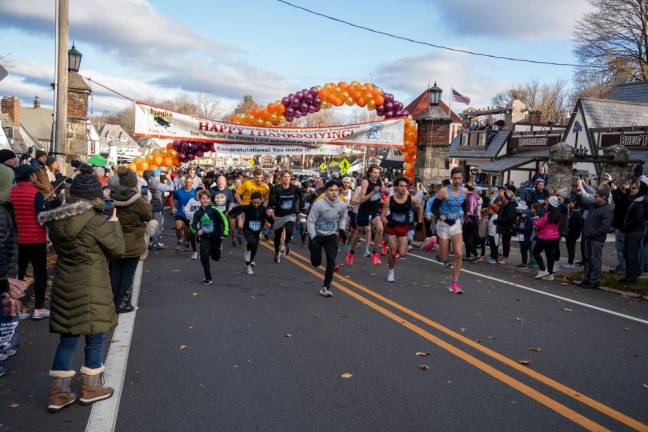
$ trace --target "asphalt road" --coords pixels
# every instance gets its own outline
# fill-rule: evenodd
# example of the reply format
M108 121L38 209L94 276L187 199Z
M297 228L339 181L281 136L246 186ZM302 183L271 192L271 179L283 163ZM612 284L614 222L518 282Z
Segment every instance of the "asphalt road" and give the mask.
M648 325L520 288L514 283L648 321L648 305L602 292L585 291L555 282L537 282L524 273L506 267L477 264L465 267L473 273L462 274L463 297L447 293L450 270L411 255L398 262L395 285L385 282L386 266L375 266L360 258L353 268L343 267L336 279L333 299L318 296L322 271L312 269L305 260L306 251L298 247L280 264L273 264L271 252L261 247L254 276L243 274L242 249L225 245L223 260L212 265L215 285L202 288L200 264L189 259L189 254L166 251L152 254L146 262L128 367L116 425L116 431L174 431L178 430L259 431L491 431L648 430ZM55 416L45 413L47 370L56 341L43 330L46 324L27 322L25 338L40 345L25 344L13 363L18 369L0 380L0 430L24 430L48 424L46 430L84 431L89 409L77 405ZM18 408L6 408L15 401Z

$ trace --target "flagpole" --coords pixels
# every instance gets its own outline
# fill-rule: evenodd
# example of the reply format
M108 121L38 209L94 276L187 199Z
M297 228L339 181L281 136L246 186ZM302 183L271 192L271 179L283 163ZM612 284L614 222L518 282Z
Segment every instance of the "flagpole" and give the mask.
M451 110L452 102L452 86L450 86L449 105L448 103L449 110L448 116L452 119L452 108Z

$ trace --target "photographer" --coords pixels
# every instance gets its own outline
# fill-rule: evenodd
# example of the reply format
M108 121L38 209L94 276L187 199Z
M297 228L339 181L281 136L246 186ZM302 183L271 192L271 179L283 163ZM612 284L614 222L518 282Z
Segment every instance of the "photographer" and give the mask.
M617 265L612 271L617 273L621 273L625 272L625 267L624 248L625 242L624 221L630 205L630 186L629 182L626 182L622 185L618 185L613 181L611 181L611 188L612 200L614 204L613 215L613 221L612 226L615 231L615 241L616 259Z

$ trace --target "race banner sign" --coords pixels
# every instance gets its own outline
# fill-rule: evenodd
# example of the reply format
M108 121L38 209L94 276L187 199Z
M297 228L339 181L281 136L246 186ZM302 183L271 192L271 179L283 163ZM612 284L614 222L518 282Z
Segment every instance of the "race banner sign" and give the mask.
M242 144L225 144L215 143L214 148L215 154L233 156L240 155L244 156L259 155L287 156L300 155L338 155L344 153L348 149L344 146L338 145L323 145L315 147L306 146L284 145Z
M271 128L240 125L219 121L204 119L159 108L138 101L135 105L135 138L155 138L199 141L232 145L264 145L276 148L283 146L316 147L324 145L351 146L402 147L404 138L404 119L400 118L357 124L327 127L275 127Z

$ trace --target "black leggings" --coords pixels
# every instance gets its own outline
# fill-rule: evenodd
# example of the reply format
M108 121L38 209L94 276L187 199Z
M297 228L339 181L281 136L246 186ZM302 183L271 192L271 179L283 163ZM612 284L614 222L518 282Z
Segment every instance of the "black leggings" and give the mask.
M533 249L533 254L534 258L537 263L540 270L545 272L545 268L541 253L544 251L546 255L547 261L547 268L550 274L552 274L554 269L555 256L556 250L559 244L560 239L548 240L537 239L535 245Z
M309 245L311 256L311 264L315 267L319 267L322 262L322 248L324 248L326 259L326 265L324 281L323 285L329 288L332 281L338 247L337 240L337 235L333 234L326 236L321 236L319 235L311 239Z
M576 250L576 244L580 235L578 236L569 236L569 234L566 238L566 245L568 256L568 264L572 265L573 263L574 265Z
M250 253L250 257L249 261L246 261L247 266L248 264L249 266L254 259L257 253L258 249L260 232L256 232L244 230L244 235L246 242L246 248Z
M212 280L210 264L210 258L217 262L221 256L221 240L220 236L201 236L199 240L200 246L200 259L206 279Z
M290 221L285 223L282 227L274 230L274 246L275 254L279 254L281 243L281 237L285 229L286 234L285 235L285 245L288 245L292 237L295 227L295 222Z
M135 257L131 258L117 258L110 261L110 275L113 294L113 298L116 310L120 311L126 306L131 303L132 287L135 272L139 261L139 257Z
M23 281L30 261L33 268L33 274L34 280L33 285L35 300L35 308L40 309L44 307L45 295L48 275L47 272L47 248L45 243L38 243L34 244L18 244L18 278Z

